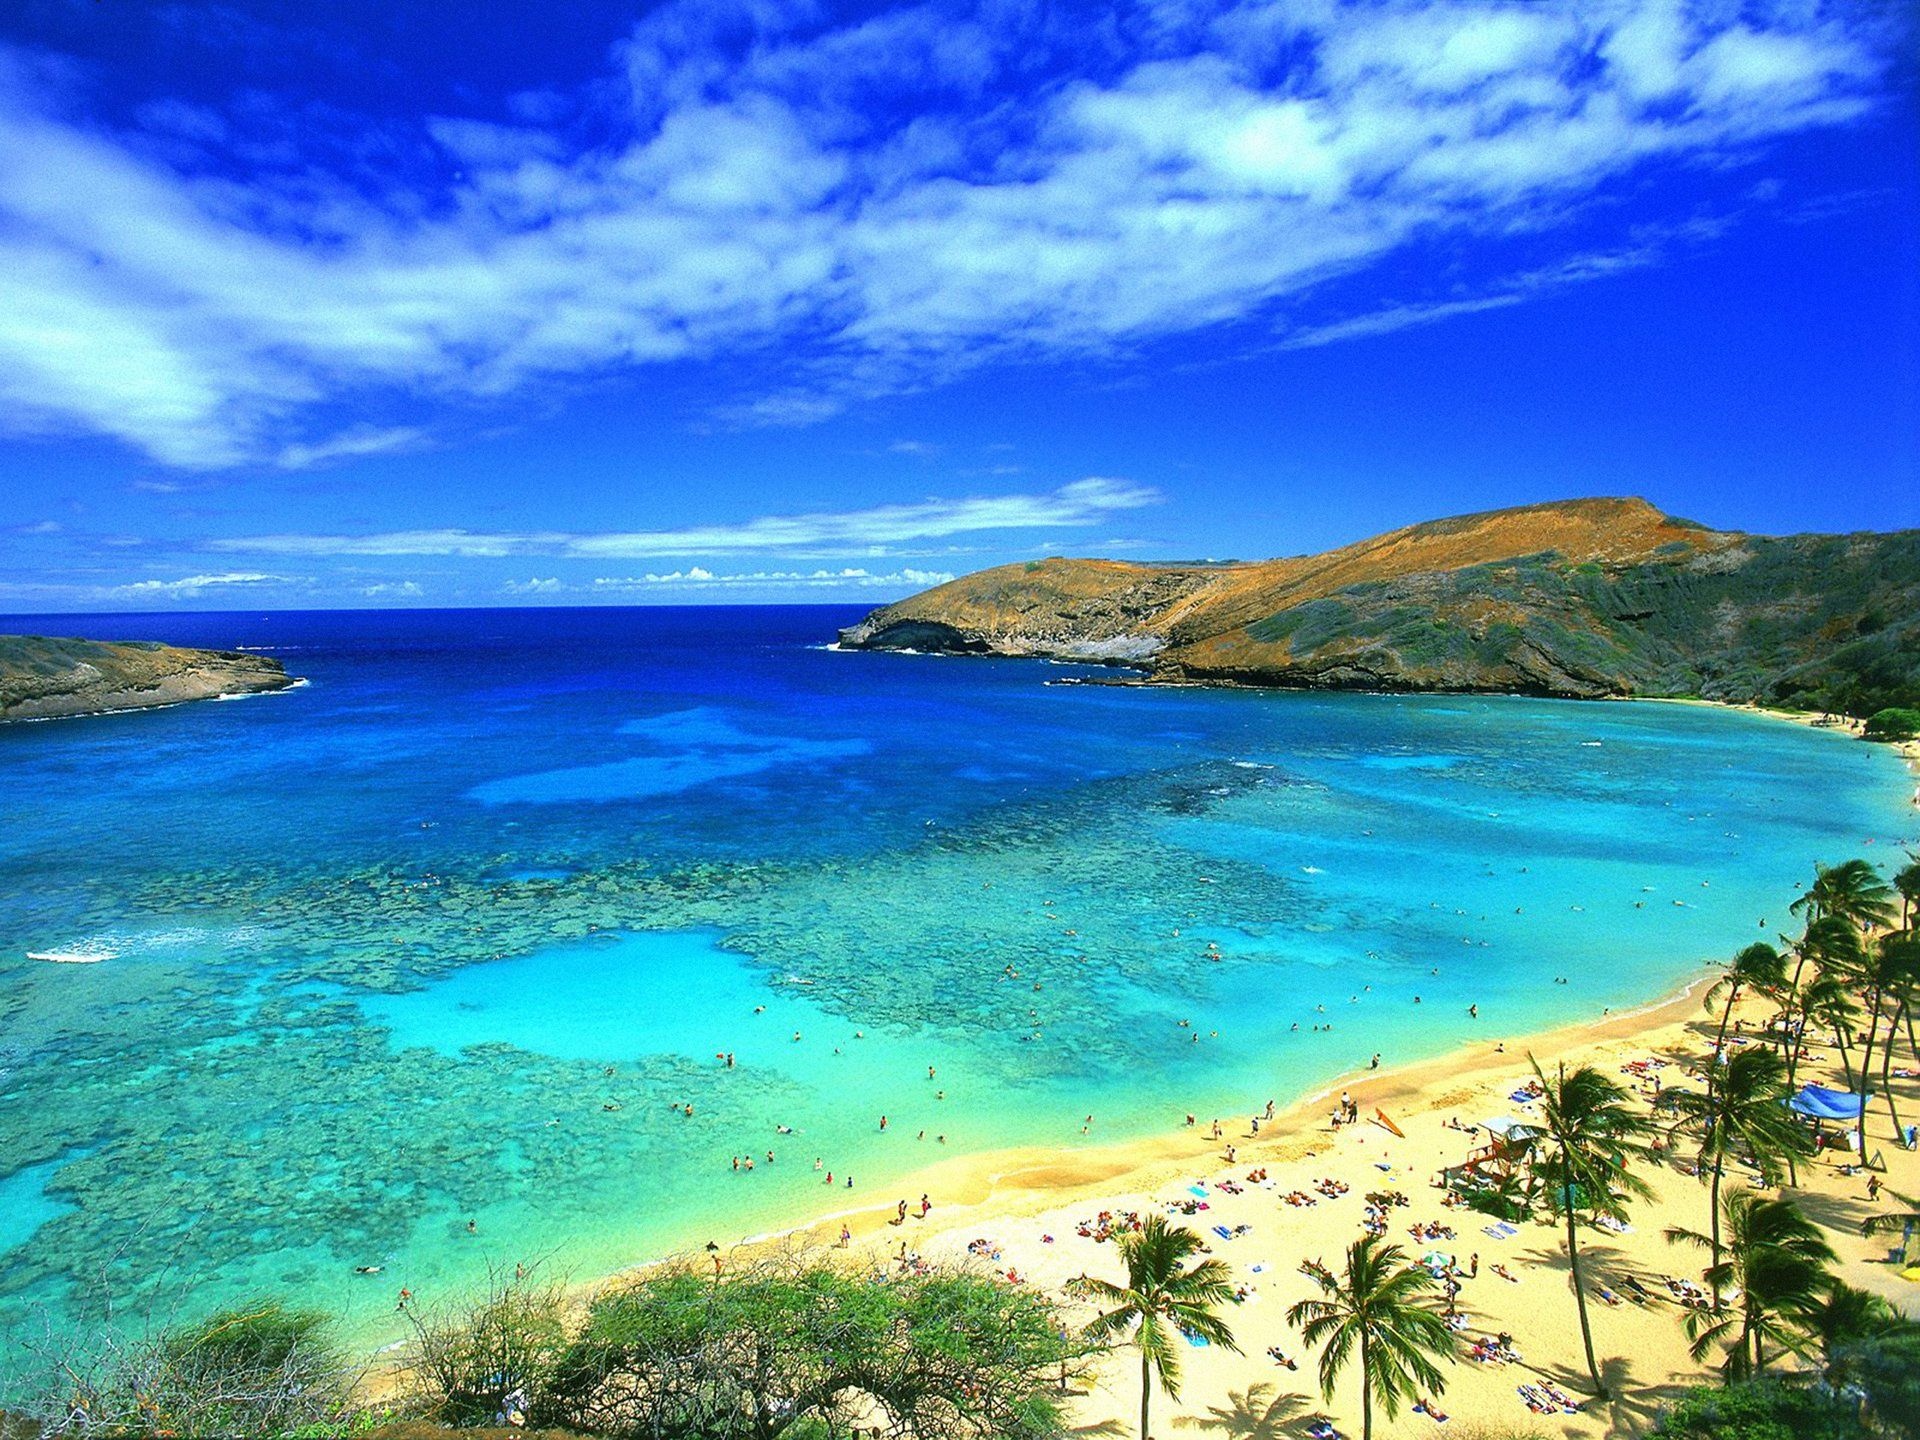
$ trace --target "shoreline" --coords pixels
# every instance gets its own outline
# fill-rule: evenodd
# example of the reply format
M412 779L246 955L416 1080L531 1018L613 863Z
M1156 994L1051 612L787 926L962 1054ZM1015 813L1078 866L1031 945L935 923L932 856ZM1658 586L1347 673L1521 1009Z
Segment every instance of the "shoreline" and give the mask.
M932 1225L913 1232L921 1243L951 1242L958 1235L1027 1220L1077 1204L1116 1209L1115 1202L1179 1183L1197 1169L1216 1172L1224 1163L1208 1124L1196 1115L1196 1123L1082 1149L1032 1145L965 1153L908 1171L893 1183L901 1195L813 1213L806 1219L720 1244L725 1264L736 1265L795 1250L884 1264L887 1257L871 1254L873 1242L887 1240L899 1200L922 1192L935 1198ZM1644 1043L1698 1014L1698 994L1713 978L1703 973L1647 1003L1535 1031L1462 1043L1439 1054L1371 1070L1364 1067L1343 1071L1310 1091L1277 1105L1256 1139L1244 1136L1246 1116L1259 1110L1264 1100L1219 1117L1238 1152L1235 1167L1280 1165L1317 1157L1334 1147L1323 1106L1344 1089L1361 1111L1360 1129L1374 1129L1373 1113L1403 1101L1420 1102L1441 1081L1450 1093L1502 1072L1526 1069L1530 1052L1545 1064L1566 1055L1620 1042ZM665 1268L698 1265L704 1257L697 1241L584 1278L559 1276L572 1304L583 1308L597 1296ZM373 1399L391 1398L404 1385L397 1341L374 1350L363 1386ZM851 1246L842 1251L840 1227L851 1230Z
M1026 1145L964 1153L911 1168L850 1204L828 1200L801 1219L728 1240L723 1230L711 1233L728 1268L774 1254L802 1250L870 1268L888 1268L896 1241L911 1241L913 1251L947 1263L976 1264L969 1242L1060 1211L1144 1208L1155 1191L1184 1192L1195 1176L1222 1173L1226 1163L1204 1114L1190 1128L1177 1122L1187 1106L1178 1094L1167 1097L1168 1124L1147 1134L1086 1147ZM1236 1146L1235 1170L1296 1166L1345 1147L1346 1138L1328 1130L1327 1102L1345 1088L1361 1111L1359 1143L1396 1144L1371 1116L1430 1116L1449 1101L1466 1108L1494 1077L1524 1075L1530 1052L1545 1066L1626 1045L1648 1054L1669 1047L1699 1015L1699 996L1720 957L1697 957L1678 972L1693 976L1639 1004L1536 1029L1463 1042L1421 1059L1341 1071L1292 1096L1278 1097L1272 1120L1263 1119L1258 1139L1246 1136L1248 1113L1258 1113L1267 1096L1238 1097L1244 1108L1221 1116L1224 1137ZM701 1238L689 1236L684 1246L657 1250L582 1277L559 1274L570 1300L582 1307L596 1295L669 1266L705 1264ZM396 1344L375 1351L365 1385L372 1396L386 1399L404 1385ZM1688 698L1656 702L1736 710L1816 729L1814 714ZM924 1193L934 1200L931 1217L893 1235L897 1204ZM1909 780L1920 778L1920 744L1893 744ZM1488 1116L1462 1107L1459 1119L1477 1125ZM839 1246L842 1226L852 1233L845 1256ZM1282 1378L1283 1385L1310 1389L1303 1380ZM1018 1268L1032 1276L1037 1254ZM1920 791L1906 795L1901 798L1920 808ZM1900 1186L1920 1191L1920 1176ZM1683 1269L1687 1258L1676 1253L1673 1267Z
M909 1192L947 1195L938 1208L985 1211L1016 1199L1063 1203L1081 1192L1149 1188L1213 1147L1198 1124L1079 1149L1050 1146L1016 1146L966 1153L909 1170L892 1183ZM1448 1072L1464 1079L1524 1060L1529 1051L1548 1056L1661 1030L1689 1014L1693 995L1710 977L1700 975L1633 1008L1607 1010L1601 1016L1461 1045L1424 1059L1341 1072L1318 1088L1277 1105L1272 1123L1275 1138L1294 1134L1313 1108L1343 1088L1353 1091L1363 1110L1419 1091L1423 1078ZM722 1248L748 1252L781 1244L838 1242L838 1226L847 1224L857 1241L894 1211L897 1199L823 1210L793 1224L745 1236ZM1816 712L1779 710L1754 704L1683 697L1628 697L1618 703L1653 703L1740 711L1809 728L1842 729L1859 739L1859 722L1848 720L1821 727ZM580 1283L581 1289L601 1288L696 1255L690 1247L640 1260ZM1920 742L1896 742L1888 745L1920 783ZM1920 787L1907 800L1920 810ZM1718 962L1697 958L1696 969ZM1207 689L1206 682L1180 682ZM1099 1171L1076 1179L1076 1172ZM1504 1055L1491 1048L1504 1043Z
M900 1189L945 1197L936 1206L945 1221L955 1210L1006 1214L1011 1205L1040 1202L1043 1208L1101 1196L1118 1186L1128 1191L1152 1189L1220 1149L1200 1120L1194 1125L1075 1150L1043 1146L1009 1147L960 1155L906 1172L896 1183ZM1697 1010L1696 994L1712 977L1703 975L1643 1005L1518 1035L1463 1043L1441 1054L1370 1070L1363 1067L1342 1072L1317 1088L1277 1105L1260 1138L1236 1143L1243 1158L1257 1161L1296 1144L1324 1120L1318 1109L1339 1091L1347 1090L1364 1113L1416 1096L1435 1079L1451 1077L1459 1083L1526 1064L1528 1052L1546 1056L1629 1038L1682 1021ZM843 1222L861 1239L894 1212L897 1199L823 1212L793 1225L741 1238L729 1249L742 1252L797 1242L832 1245ZM647 1260L598 1278L588 1285L607 1285L695 1255L690 1249ZM1248 1114L1265 1102L1248 1097Z

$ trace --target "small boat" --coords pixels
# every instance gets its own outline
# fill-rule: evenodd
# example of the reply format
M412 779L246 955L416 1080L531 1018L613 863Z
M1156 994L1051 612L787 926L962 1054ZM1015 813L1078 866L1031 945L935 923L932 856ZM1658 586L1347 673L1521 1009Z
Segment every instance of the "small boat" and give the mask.
M29 960L66 964L94 964L113 957L107 952L84 952L45 951L41 952L26 952Z

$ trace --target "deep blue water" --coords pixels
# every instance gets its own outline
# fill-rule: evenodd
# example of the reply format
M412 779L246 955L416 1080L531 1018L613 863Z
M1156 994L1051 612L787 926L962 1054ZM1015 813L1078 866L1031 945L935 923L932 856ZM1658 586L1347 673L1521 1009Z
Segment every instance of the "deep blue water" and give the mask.
M1776 929L1814 862L1882 854L1916 829L1897 760L1874 746L1761 718L1695 707L1126 689L1049 684L1086 671L1036 663L837 653L824 647L854 607L0 617L0 629L264 648L310 682L285 694L0 730L0 1327L75 1317L157 1282L206 1303L274 1289L347 1311L372 1341L384 1337L399 1284L426 1296L476 1281L485 1263L549 1254L581 1273L891 1195L888 1181L942 1154L1020 1143L1095 1144L1298 1091L1383 1051L1391 1062L1655 997L1708 962ZM95 966L33 963L28 950L106 954Z

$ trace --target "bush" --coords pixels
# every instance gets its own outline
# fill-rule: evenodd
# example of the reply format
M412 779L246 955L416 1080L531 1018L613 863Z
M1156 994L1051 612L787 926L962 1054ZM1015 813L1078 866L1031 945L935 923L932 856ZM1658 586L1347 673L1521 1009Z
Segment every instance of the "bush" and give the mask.
M35 1423L40 1436L88 1433L130 1437L197 1435L248 1437L345 1434L367 1422L350 1398L359 1377L332 1342L327 1317L268 1300L223 1311L195 1324L163 1326L137 1338L110 1331L36 1357L47 1365L46 1380L14 1405L17 1414Z
M1892 742L1920 738L1920 709L1889 707L1877 711L1865 722L1864 733L1867 739Z
M1907 1324L1890 1331L1837 1346L1829 1375L1849 1390L1864 1396L1869 1414L1888 1434L1906 1437L1920 1436L1920 1330Z
M401 1359L416 1398L431 1417L459 1427L504 1422L516 1412L525 1412L544 1390L567 1343L565 1285L517 1269L513 1279L493 1270L479 1299L407 1312L415 1331Z
M1658 1422L1652 1434L1664 1440L1861 1440L1864 1434L1857 1405L1820 1388L1791 1385L1765 1378L1724 1387L1702 1387L1692 1390Z
M843 1433L856 1419L919 1440L971 1440L974 1436L1034 1440L1065 1434L1056 1384L1084 1355L1084 1346L1043 1297L964 1270L888 1279L862 1277L819 1263L777 1258L738 1274L710 1277L688 1269L663 1271L600 1297L533 1403L532 1421L601 1435L715 1440Z

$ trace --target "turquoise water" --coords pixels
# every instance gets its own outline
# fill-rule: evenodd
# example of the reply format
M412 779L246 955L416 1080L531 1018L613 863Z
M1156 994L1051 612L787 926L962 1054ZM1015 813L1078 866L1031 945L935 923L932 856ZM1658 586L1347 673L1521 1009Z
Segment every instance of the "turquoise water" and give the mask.
M1700 707L1064 687L1065 666L836 653L820 645L855 612L805 609L124 617L66 628L271 649L312 683L277 697L0 730L0 1328L73 1320L156 1286L197 1306L270 1290L345 1312L370 1345L397 1339L392 1294L404 1283L425 1299L476 1282L486 1265L544 1256L584 1277L670 1249L724 1242L853 1203L891 1202L891 1180L942 1155L1021 1143L1093 1145L1288 1096L1383 1052L1388 1063L1649 999L1786 920L1785 907L1816 861L1889 854L1917 829L1893 755L1842 736ZM82 949L111 956L95 966L33 963L25 952Z

